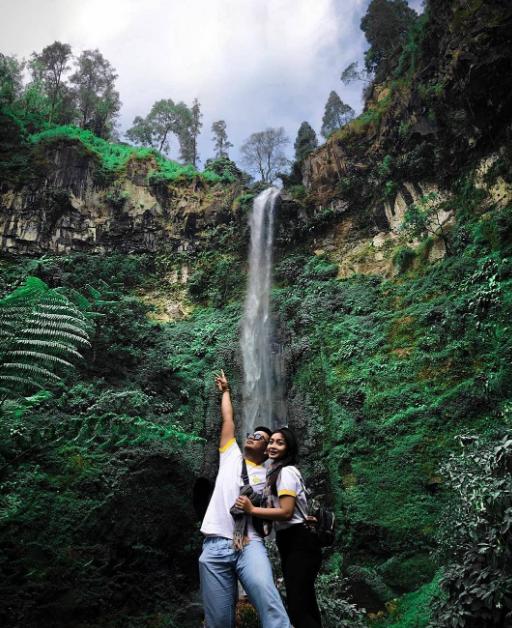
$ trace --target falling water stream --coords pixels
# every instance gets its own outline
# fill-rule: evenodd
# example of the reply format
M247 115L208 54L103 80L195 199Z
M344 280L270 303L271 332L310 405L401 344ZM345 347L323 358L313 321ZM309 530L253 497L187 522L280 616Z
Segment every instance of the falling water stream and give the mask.
M272 272L272 253L274 212L276 200L280 192L278 188L272 187L260 193L254 201L250 221L251 236L249 262L249 275L241 337L241 346L244 370L243 405L243 432L252 432L257 424L272 426L273 390L273 368L271 350L271 332L270 295Z

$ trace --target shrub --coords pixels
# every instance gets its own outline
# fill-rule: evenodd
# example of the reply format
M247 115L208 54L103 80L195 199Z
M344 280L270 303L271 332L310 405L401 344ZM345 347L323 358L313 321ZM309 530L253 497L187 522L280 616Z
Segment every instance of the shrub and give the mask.
M455 501L446 513L439 535L439 555L450 561L439 583L444 596L436 603L434 626L456 626L462 628L481 628L512 625L512 432L509 431L497 441L486 443L482 437L464 436L458 438L463 450L460 454L453 454L441 470L455 496Z
M394 265L398 270L399 274L403 274L404 273L411 268L412 265L416 256L415 251L408 247L400 247L395 253L392 260Z
M338 272L338 265L330 262L326 258L318 256L314 256L308 261L304 269L304 273L306 277L314 279L326 280L337 276Z
M321 612L324 628L364 628L366 624L364 621L364 614L362 610L358 609L356 605L348 601L346 580L341 577L337 571L331 571L333 572L321 574L317 577L316 584L316 591L318 603Z

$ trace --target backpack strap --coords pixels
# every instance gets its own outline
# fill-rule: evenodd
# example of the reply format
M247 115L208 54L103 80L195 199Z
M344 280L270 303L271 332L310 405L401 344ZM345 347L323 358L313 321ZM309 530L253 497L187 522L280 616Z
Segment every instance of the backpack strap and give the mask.
M306 501L306 510L309 511L308 502L308 492L306 488L301 474L298 472L299 473L300 481L302 488L303 489ZM298 497L297 496L296 503L297 508L303 517L305 521L307 521L307 517L308 515L304 512L299 503Z
M245 458L243 458L242 463L241 478L242 480L244 485L246 485L250 484L249 480L247 467Z

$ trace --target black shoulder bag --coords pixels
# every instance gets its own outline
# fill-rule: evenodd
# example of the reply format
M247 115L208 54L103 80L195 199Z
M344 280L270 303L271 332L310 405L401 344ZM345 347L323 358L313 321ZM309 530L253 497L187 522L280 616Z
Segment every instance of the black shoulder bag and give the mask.
M296 502L297 508L304 518L307 526L317 536L319 543L322 547L327 547L332 545L335 539L335 515L333 511L322 505L319 499L313 498L311 500L310 516L315 517L316 522L307 522L308 515L305 514L300 506L297 497ZM301 484L305 494L307 503L308 493L301 475Z

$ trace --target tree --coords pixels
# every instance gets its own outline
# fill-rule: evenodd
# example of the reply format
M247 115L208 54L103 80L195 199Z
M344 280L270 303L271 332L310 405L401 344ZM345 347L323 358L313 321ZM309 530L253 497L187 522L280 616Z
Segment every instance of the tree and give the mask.
M296 162L302 162L308 154L309 154L318 146L318 142L316 134L313 128L309 124L308 122L304 121L299 128L297 136L294 145Z
M450 245L448 224L452 215L447 211L446 204L437 192L432 192L423 196L415 203L410 204L404 214L405 215L399 229L409 237L419 239L430 236L439 237L443 241L445 248L447 254L451 254L452 250Z
M331 91L326 104L322 122L321 135L327 139L335 130L340 128L354 117L354 111L348 104L344 103L335 91Z
M511 507L512 483L512 433L508 430L500 435L486 438L469 434L458 436L461 452L451 455L440 470L444 485L451 490L452 496L439 523L437 534L438 547L437 556L445 564L439 584L442 594L435 600L431 626L457 626L463 628L509 626L512 615L512 511Z
M124 133L128 139L135 144L145 146L154 146L153 141L153 128L148 118L143 118L140 116L136 116L133 121L133 126Z
M133 125L126 133L126 137L136 144L144 146L151 146L160 152L168 154L171 146L170 142L173 135L178 138L180 146L180 156L191 164L195 154L197 160L197 152L194 146L192 132L195 127L192 112L184 102L175 103L171 98L158 100L154 103L148 115L144 118L138 116L133 120Z
M367 12L361 21L361 28L365 35L370 47L365 54L365 64L367 72L371 73L375 72L376 80L382 80L390 69L390 61L393 54L405 41L407 33L417 18L416 12L409 7L406 0L371 0Z
M278 128L268 128L264 131L253 133L241 147L242 160L249 170L258 174L262 182L271 183L277 176L280 169L284 168L288 165L288 161L282 149L289 143L289 139L286 135L283 127Z
M197 148L197 139L200 133L200 131L203 125L201 119L203 115L200 109L200 105L196 97L193 102L191 110L192 118L192 123L190 129L190 133L192 138L193 154L192 164L196 167L196 163L199 159L199 156Z
M14 57L8 56L0 53L0 105L7 104L12 104L20 96L22 89L22 74L24 67L24 62L20 62Z
M152 133L154 141L156 141L158 151L167 153L170 149L170 134L178 132L178 122L179 122L176 105L173 100L169 98L160 100L154 103L147 119L152 127Z
M33 52L30 63L30 68L34 79L42 82L50 103L49 122L53 121L55 115L56 109L64 98L66 87L64 81L64 74L70 67L69 63L72 53L70 45L57 41L52 44L44 48L40 54Z
M184 163L190 163L195 167L199 158L197 147L197 139L199 135L202 124L201 120L202 116L200 109L200 105L196 97L190 110L185 106L178 112L179 118L179 123L178 136L180 144L180 157Z
M212 123L211 131L214 135L212 139L214 143L215 158L219 159L224 157L229 158L228 150L234 145L228 140L226 129L226 123L224 120L220 120Z
M370 83L372 79L372 74L365 69L360 70L358 66L358 62L352 62L343 70L341 74L340 79L345 86L355 81L362 81L366 83Z
M76 99L79 116L78 123L82 128L89 129L101 137L108 137L111 133L121 105L118 92L114 88L117 75L113 67L103 56L98 49L83 51L77 60L77 69L70 79Z

